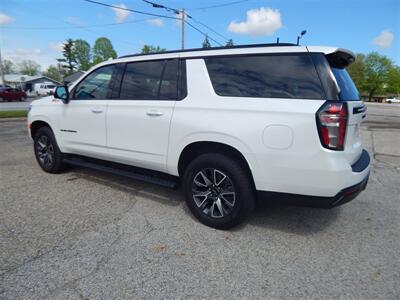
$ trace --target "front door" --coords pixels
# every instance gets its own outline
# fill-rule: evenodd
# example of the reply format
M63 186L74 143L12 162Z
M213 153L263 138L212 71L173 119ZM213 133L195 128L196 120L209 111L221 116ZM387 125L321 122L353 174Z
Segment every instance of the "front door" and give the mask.
M115 65L108 65L100 68L93 71L74 87L71 93L71 100L67 105L63 105L60 120L60 129L64 147L67 152L84 155L93 156L100 158L104 158L107 154L106 139L106 117L108 100L111 95L111 80L115 69Z

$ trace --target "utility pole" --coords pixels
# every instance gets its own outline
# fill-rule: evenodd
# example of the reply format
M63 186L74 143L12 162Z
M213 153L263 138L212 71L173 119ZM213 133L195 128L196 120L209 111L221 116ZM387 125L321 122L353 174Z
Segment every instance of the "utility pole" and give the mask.
M1 54L1 48L0 50L0 74L2 82L2 83L5 87L4 71L3 68L3 64Z
M186 9L182 8L181 13L182 14L181 21L181 48L183 51L184 47L184 32L185 16L185 10Z

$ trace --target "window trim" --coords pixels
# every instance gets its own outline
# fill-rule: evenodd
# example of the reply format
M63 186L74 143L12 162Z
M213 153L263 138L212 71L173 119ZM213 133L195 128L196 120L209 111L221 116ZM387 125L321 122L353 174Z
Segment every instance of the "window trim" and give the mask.
M208 77L210 81L211 85L216 96L223 98L240 98L271 99L279 99L302 100L325 100L326 94L325 88L320 79L318 71L312 58L312 53L308 52L280 52L278 53L257 53L235 54L230 54L216 55L201 57L204 61L207 71ZM209 58L218 58L241 57L274 56L309 56L311 64L312 64L316 73L321 90L322 94L321 93L321 98L297 97L292 98L284 97L260 97L254 96L250 97L246 96L231 96L221 95L215 90L207 64L206 60Z
M119 63L111 63L113 64L108 64L100 66L84 76L80 81L76 83L70 93L71 96L70 101L83 101L98 100L102 101L111 99L113 88L115 78L117 70L117 66L115 66ZM102 68L106 67L110 67L111 66L115 67L111 75L109 90L107 93L106 99L76 99L75 97L75 93L78 86L89 76L93 73Z
M187 91L186 68L186 60L178 57L173 58L155 59L132 61L117 63L117 71L115 75L116 79L114 84L113 89L111 100L132 101L180 101L187 97ZM158 61L163 61L164 63L163 68L161 74L160 81L158 89L158 98L160 93L161 88L161 84L164 78L164 73L168 62L174 60L178 60L178 67L177 90L177 99L122 99L120 98L123 80L125 75L126 69L128 64L135 63L149 62Z

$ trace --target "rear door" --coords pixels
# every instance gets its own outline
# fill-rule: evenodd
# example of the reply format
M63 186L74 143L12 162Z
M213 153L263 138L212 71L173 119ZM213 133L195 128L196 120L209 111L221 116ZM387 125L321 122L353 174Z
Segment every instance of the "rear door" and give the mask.
M127 63L121 66L120 74L121 78L121 85L115 87L115 93L109 103L107 114L107 144L112 158L117 161L145 168L149 168L160 171L166 171L166 164L170 125L174 107L179 97L178 93L179 67L180 63L178 59L142 61Z

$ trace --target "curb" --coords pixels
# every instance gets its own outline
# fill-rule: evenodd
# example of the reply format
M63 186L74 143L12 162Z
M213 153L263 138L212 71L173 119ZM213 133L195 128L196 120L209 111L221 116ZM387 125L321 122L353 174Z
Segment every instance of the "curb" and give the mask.
M0 118L0 122L5 122L20 121L25 121L28 119L25 117L13 117L9 118Z

